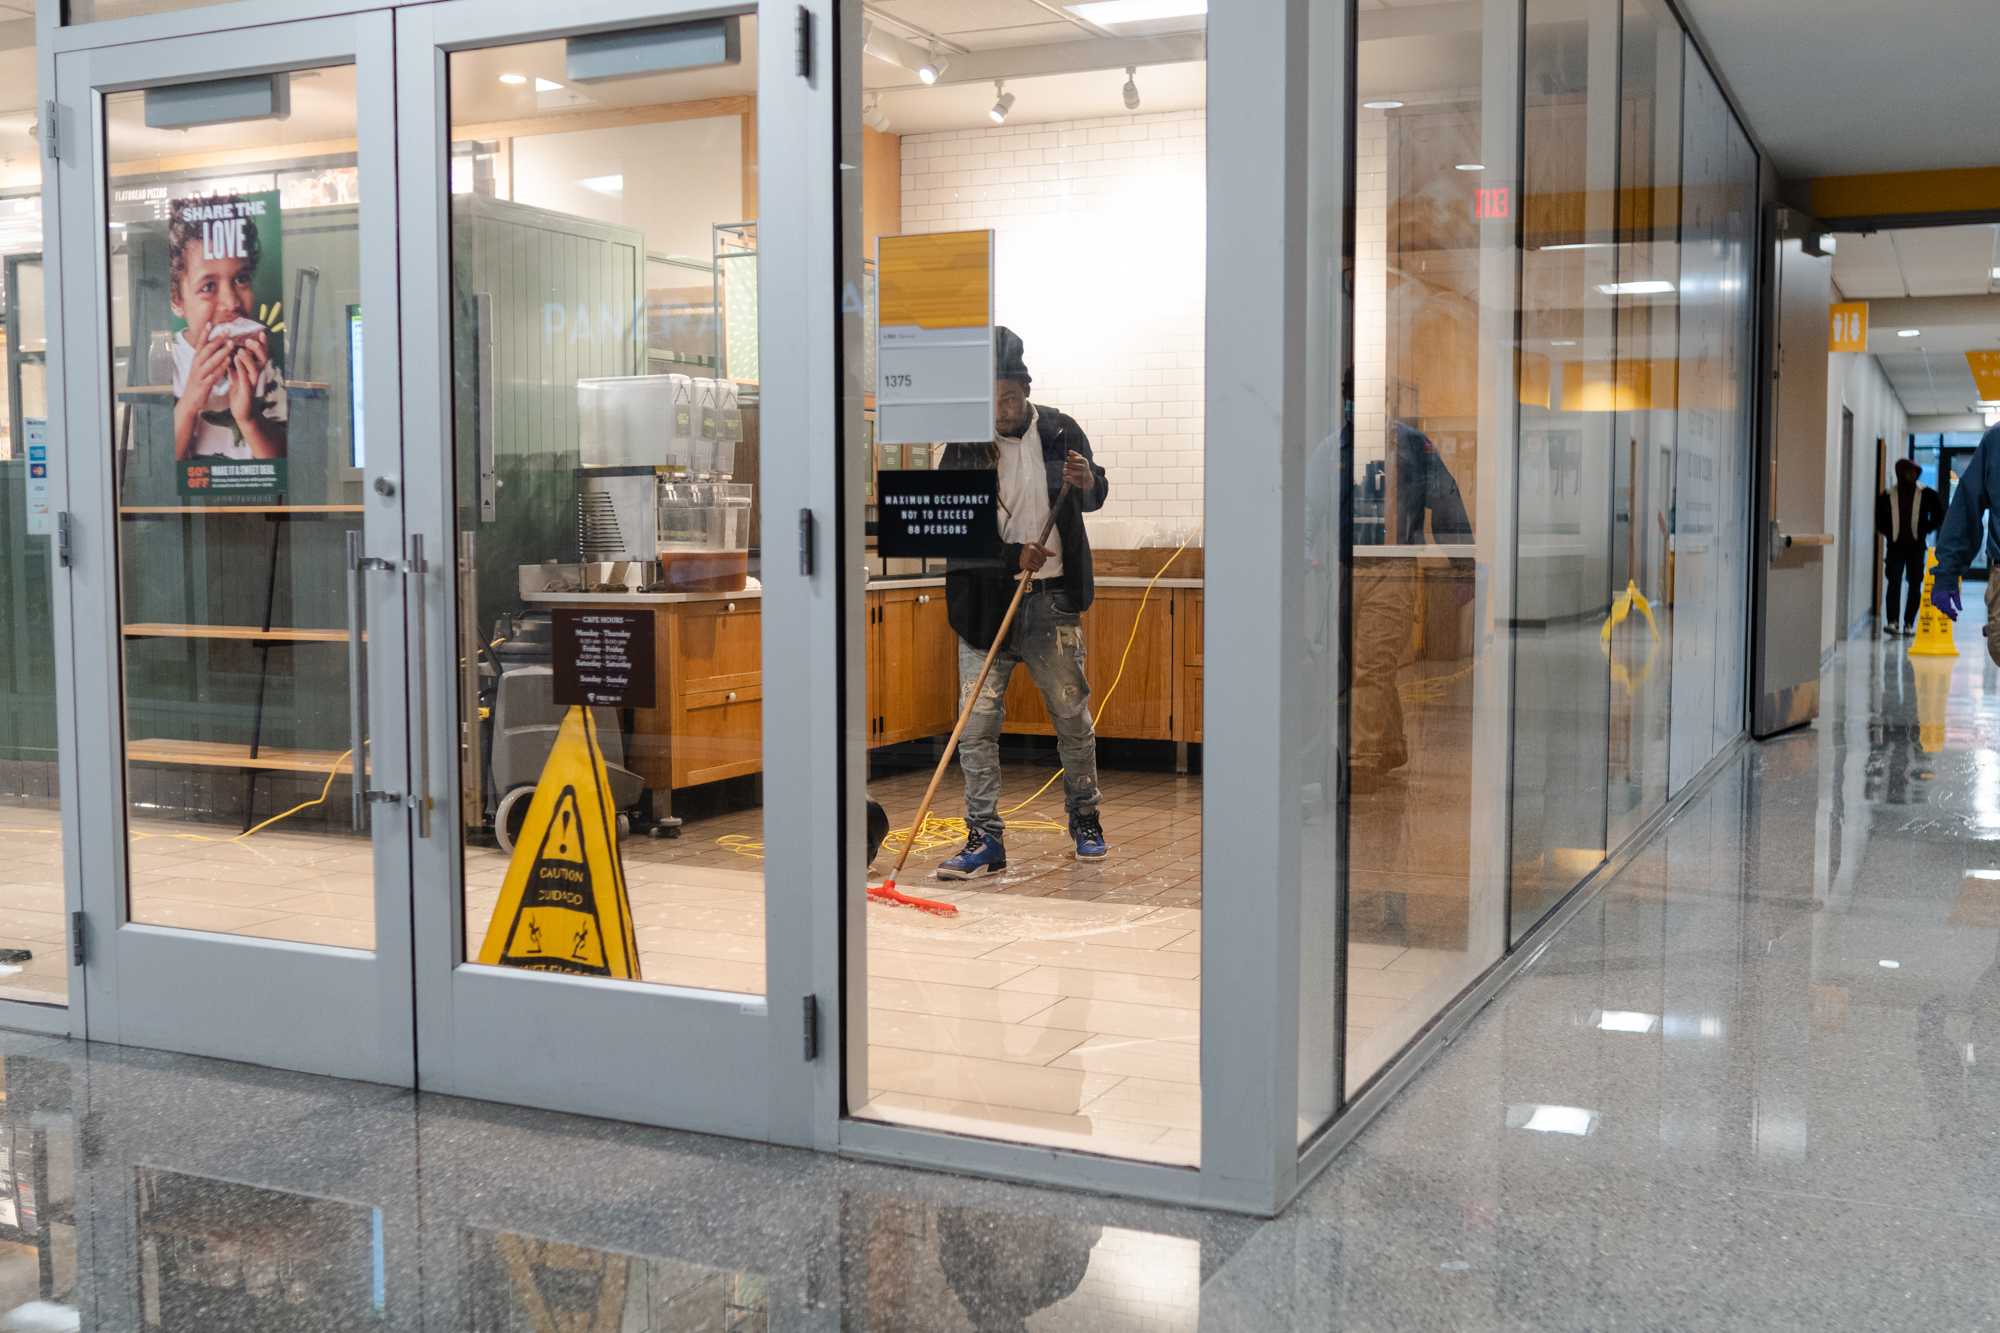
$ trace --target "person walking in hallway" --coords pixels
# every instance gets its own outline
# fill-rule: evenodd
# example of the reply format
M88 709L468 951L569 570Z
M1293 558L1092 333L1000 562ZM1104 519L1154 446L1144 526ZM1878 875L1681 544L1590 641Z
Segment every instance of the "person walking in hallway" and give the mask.
M1877 533L1885 540L1886 589L1881 627L1884 638L1912 635L1920 606L1928 539L1943 523L1943 505L1934 489L1920 485L1920 470L1915 462L1904 457L1895 463L1896 482L1877 496L1875 521Z
M1988 555L1986 642L1989 658L2000 666L2000 581L1990 573L2000 565L2000 532L1996 532L1989 513L2000 500L2000 426L1987 430L1965 467L1939 533L1936 546L1937 560L1931 603L1955 623L1962 608L1961 579L1977 555L1983 535Z

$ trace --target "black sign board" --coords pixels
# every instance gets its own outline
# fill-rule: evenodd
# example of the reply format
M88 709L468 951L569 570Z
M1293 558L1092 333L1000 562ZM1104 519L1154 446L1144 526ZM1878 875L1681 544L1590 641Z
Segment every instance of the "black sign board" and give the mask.
M879 554L886 557L928 557L989 558L998 548L998 474L992 470L884 470L877 474L877 537Z
M647 610L617 611L594 609L556 608L553 613L552 653L554 698L557 704L615 708L654 708L656 693L654 612Z

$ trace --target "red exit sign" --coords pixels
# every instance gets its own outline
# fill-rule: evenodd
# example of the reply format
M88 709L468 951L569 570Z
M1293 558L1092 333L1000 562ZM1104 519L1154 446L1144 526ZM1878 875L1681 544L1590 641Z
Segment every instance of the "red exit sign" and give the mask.
M1479 187L1475 193L1474 216L1476 220L1505 220L1511 218L1511 187Z

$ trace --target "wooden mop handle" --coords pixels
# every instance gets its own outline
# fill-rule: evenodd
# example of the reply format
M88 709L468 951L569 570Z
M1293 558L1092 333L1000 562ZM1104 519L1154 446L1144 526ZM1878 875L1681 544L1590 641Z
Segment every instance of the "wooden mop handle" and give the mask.
M913 821L888 881L893 883L899 880L911 851L926 822L938 789L1000 650L1005 641L1032 576L1025 568L1017 574L1017 586L972 688L961 711ZM1047 542L1063 505L1070 497L1074 487L1065 480L1035 543L1039 547Z

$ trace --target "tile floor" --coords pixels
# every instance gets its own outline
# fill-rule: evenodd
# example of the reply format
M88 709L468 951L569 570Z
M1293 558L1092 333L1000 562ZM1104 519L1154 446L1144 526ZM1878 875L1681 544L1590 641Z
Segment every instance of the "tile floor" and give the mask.
M1556 937L1277 1220L1251 1219L969 1178L106 1045L0 1034L1 1198L34 1183L34 1221L0 1241L0 1327L460 1330L598 1326L612 1327L1134 1333L1294 1329L1974 1329L2000 1322L1993 1271L2000 1248L2000 1090L1988 1038L2000 1030L2000 677L1963 626L1964 658L1914 666L1896 645L1843 645L1818 724L1743 750L1585 903ZM1006 1027L1036 993L989 987L976 1016ZM1404 958L1363 952L1385 974Z

